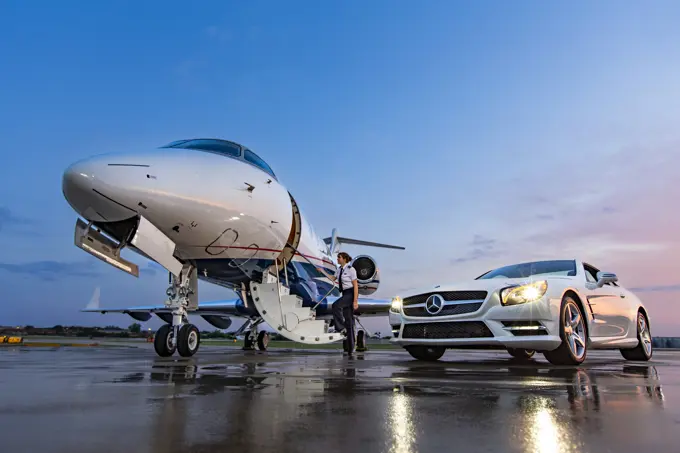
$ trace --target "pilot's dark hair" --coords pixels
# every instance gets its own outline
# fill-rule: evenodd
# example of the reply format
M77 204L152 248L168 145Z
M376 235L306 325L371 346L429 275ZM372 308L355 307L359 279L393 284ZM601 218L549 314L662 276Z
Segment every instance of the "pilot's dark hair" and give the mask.
M348 253L344 252L339 252L338 254L339 258L340 256L348 263L352 261L352 258Z

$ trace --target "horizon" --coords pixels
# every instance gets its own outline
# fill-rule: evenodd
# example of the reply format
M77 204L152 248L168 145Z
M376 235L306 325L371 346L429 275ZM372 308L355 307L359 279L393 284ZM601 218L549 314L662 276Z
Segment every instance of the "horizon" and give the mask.
M205 136L237 141L252 149L271 166L322 238L337 226L339 235L404 246L405 251L342 247L353 256L362 253L375 257L381 270L381 286L372 297L389 298L407 289L473 278L495 267L532 260L574 258L619 275L619 284L635 292L649 308L653 336L680 336L679 292L680 214L674 208L680 196L680 88L680 30L677 26L680 4L622 5L614 2L485 6L434 1L421 8L393 2L326 4L295 10L284 4L257 2L232 6L210 1L188 7L178 2L137 6L133 13L122 5L43 3L41 7L11 0L0 7L7 24L0 31L0 39L11 44L0 58L4 71L0 119L4 125L3 165L0 169L0 284L8 290L0 323L11 325L129 325L136 321L127 315L80 313L99 286L102 308L163 303L168 273L159 266L127 251L123 255L141 266L138 280L81 251L72 243L76 215L61 194L61 173L74 161L99 153L156 148L178 139ZM231 291L200 281L199 298L204 301L237 297ZM339 189L354 204L351 216L337 211L337 194ZM363 321L371 331L390 332L386 317ZM202 331L215 329L197 316L191 318ZM141 326L154 329L163 323L155 317Z

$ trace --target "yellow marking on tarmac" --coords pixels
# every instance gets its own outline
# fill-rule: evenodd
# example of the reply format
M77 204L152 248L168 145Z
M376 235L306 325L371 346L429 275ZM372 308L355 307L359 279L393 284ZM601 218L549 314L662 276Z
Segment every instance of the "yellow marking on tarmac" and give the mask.
M24 346L29 347L95 347L102 346L98 343L62 343L40 342L25 342L21 342L7 343L7 345L12 344Z

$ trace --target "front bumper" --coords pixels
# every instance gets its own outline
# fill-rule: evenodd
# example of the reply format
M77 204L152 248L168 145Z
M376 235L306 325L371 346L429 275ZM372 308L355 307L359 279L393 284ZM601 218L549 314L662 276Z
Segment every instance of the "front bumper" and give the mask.
M548 351L557 348L561 343L559 332L559 309L561 300L551 300L547 296L535 302L512 306L502 306L496 294L491 293L476 311L467 313L444 316L408 316L403 313L405 306L397 313L390 311L389 316L393 336L390 342L401 346L420 345L444 346L449 348L464 347L486 347L531 349L538 351Z

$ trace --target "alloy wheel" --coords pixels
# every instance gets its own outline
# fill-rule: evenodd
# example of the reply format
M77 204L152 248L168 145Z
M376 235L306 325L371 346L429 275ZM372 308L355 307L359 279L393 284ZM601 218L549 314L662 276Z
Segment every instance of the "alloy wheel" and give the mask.
M651 355L652 347L652 342L651 333L644 315L640 312L638 315L638 327L640 340L647 356Z
M564 330L568 345L575 358L580 360L584 355L586 351L585 337L586 339L584 321L577 306L574 303L570 302L566 306L564 312Z

